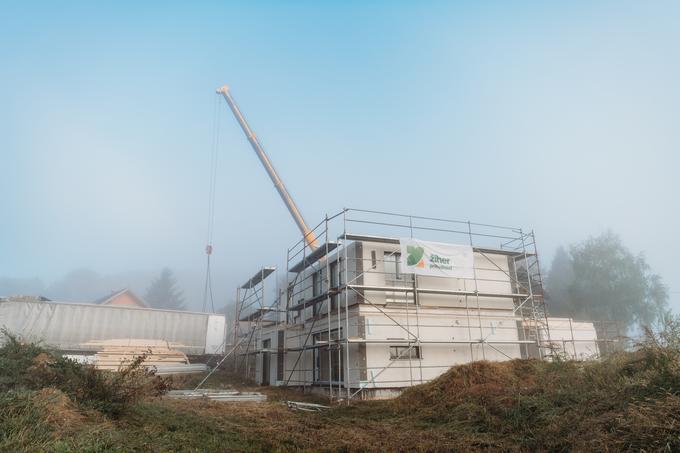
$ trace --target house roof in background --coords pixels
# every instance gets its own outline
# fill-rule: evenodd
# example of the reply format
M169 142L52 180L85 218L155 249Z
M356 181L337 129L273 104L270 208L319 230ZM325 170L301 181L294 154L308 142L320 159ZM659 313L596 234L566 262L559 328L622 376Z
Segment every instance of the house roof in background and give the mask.
M92 302L93 304L104 305L109 303L116 298L126 293L131 297L137 301L142 307L146 308L150 308L148 304L144 300L138 296L128 288L125 288L120 290L115 291L108 295L98 299Z

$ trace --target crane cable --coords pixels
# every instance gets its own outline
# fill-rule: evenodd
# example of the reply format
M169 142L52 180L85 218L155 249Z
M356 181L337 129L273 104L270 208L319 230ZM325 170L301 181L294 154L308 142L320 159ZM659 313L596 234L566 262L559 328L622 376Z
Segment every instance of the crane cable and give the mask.
M208 225L207 238L205 250L207 259L206 264L206 275L203 302L203 312L207 309L208 296L210 300L211 312L215 312L211 273L211 265L210 261L213 249L212 243L214 227L217 166L218 151L219 147L220 123L220 111L217 97L215 97L213 116L213 124L211 154L208 211Z

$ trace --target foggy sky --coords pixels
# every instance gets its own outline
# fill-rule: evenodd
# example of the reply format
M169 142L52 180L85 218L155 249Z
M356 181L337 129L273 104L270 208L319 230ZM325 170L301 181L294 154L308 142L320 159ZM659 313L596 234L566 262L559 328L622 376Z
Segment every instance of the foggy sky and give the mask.
M543 2L417 2L373 2L370 6L275 2L227 4L141 6L131 1L103 5L22 2L4 6L0 18L0 168L0 277L39 279L48 287L74 269L87 267L104 276L135 273L154 275L165 265L178 271L191 306L200 306L205 260L211 143L217 87L227 83L310 223L348 206L535 228L543 265L547 267L557 246L577 242L612 228L634 252L644 252L650 265L670 287L672 307L680 311L680 274L675 260L680 250L675 234L680 230L679 192L680 43L680 4L672 1L649 2L617 1L556 5ZM218 101L220 136L213 260L219 300L224 300L261 265L283 265L287 248L298 239L296 228L224 102Z

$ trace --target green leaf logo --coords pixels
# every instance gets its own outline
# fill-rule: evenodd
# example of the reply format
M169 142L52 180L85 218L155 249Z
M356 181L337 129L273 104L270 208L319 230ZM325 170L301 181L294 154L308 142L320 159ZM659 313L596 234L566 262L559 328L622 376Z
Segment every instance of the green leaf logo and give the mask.
M408 252L407 261L407 266L415 266L419 264L423 257L424 251L423 247L415 246L407 246L407 254Z

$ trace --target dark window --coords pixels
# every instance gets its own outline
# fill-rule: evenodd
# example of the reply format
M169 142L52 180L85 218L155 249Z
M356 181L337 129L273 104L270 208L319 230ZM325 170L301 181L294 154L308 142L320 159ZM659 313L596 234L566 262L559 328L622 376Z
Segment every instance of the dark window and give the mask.
M401 271L401 254L392 252L384 252L384 265L386 280L403 280L403 275Z
M420 347L416 346L389 346L390 360L398 360L421 359Z
M284 330L278 330L277 349L277 381L284 381L284 350L285 334Z
M321 296L322 292L322 272L323 271L319 270L312 275L313 285L313 297Z
M401 254L397 252L384 252L384 268L385 282L386 286L403 287L410 287L413 282L413 274L406 274L402 273L401 262ZM414 303L413 292L385 291L386 303Z
M319 332L313 335L314 343L321 346L314 349L314 380L317 382L328 382L330 373L331 381L335 382L339 382L343 380L343 356L341 346L335 341L341 338L342 333L336 329L331 331L330 340L328 342L328 331Z
M330 264L330 288L338 288L339 275L338 274L338 263L339 262L335 261ZM337 310L338 299L339 297L337 293L336 293L331 296L331 304L330 311L333 312Z
M339 284L341 285L345 284L345 271L344 266L343 259L344 258L340 257L338 262L339 268Z
M270 386L270 379L271 357L271 339L267 339L262 341L262 350L263 348L262 357L261 381L261 385Z
M338 263L339 262L335 261L330 264L330 286L334 288L338 286Z

